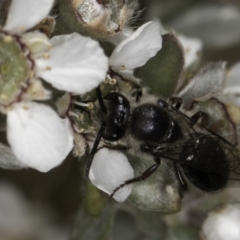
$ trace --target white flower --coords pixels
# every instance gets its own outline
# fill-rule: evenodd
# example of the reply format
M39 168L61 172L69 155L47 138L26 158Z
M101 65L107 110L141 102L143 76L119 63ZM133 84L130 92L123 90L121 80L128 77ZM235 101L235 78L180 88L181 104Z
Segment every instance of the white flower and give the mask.
M53 37L50 41L53 47L49 52L49 59L38 58L36 62L38 68L37 71L38 75L53 85L57 89L68 91L77 94L82 94L91 90L99 85L105 78L108 65L108 61L98 43L90 38L84 37L74 32L73 34Z
M50 41L44 34L37 32L32 32L24 33L45 18L50 11L53 4L54 0L13 0L10 7L6 23L0 31L0 42L3 46L0 56L5 56L4 61L6 72L1 72L0 78L6 81L0 81L0 112L7 114L7 135L10 146L20 162L24 165L35 168L40 171L45 172L58 165L63 161L73 146L73 137L68 125L50 107L36 103L30 101L34 100L44 100L49 98L50 93L43 87L39 77L45 80L58 89L75 93L80 94L91 90L104 80L108 65L108 61L98 43L91 39L75 33L67 35L53 37Z
M96 187L110 195L112 194L114 190L126 181L134 177L133 169L129 163L127 158L124 154L119 151L113 150L109 150L106 148L102 148L102 143L101 141L98 147L100 149L95 153L90 169L88 177L91 181ZM85 154L86 148L88 143L89 148L92 149L94 144L94 138L92 135L93 131L91 126L85 129L80 127L85 116L79 117L81 113L72 111L71 104L76 104L85 107L90 107L92 104L78 102L72 99L75 97L71 97L70 94L65 94L58 100L57 105L58 111L61 116L65 117L66 122L71 123L71 129L69 128L70 132L74 131L74 152L75 156L80 157ZM130 194L133 186L129 185L119 189L113 197L116 201L121 202L125 201ZM95 106L92 111L95 111ZM82 133L86 133L83 136ZM91 113L91 109L89 112ZM86 127L87 125L83 126Z
M224 62L214 62L208 64L201 69L200 70L183 89L178 93L178 97L181 97L183 100L183 104L184 108L187 108L192 105L192 104L194 100L203 101L209 100L211 97L215 97L219 95L221 93L222 89L222 85L225 77L225 73L226 69L225 70L226 63Z
M122 76L127 74L130 79L135 78L131 75L134 69L142 66L160 50L162 46L162 38L160 32L160 25L158 21L150 22L143 25L117 45L109 59L109 64L110 72L120 73ZM127 157L122 153L118 151L110 151L104 148L95 153L89 176L90 179L94 185L103 191L111 195L115 189L128 180L134 177L134 173L133 169L129 163ZM125 201L130 194L132 189L132 185L127 185L120 189L114 194L113 198L117 201L121 202Z
M127 180L131 179L135 176L132 168L128 161L127 157L122 153L118 151L114 150L109 150L105 148L101 148L95 155L90 169L89 176L90 180L96 187L110 195L114 192L113 191ZM116 201L121 202L125 201L131 192L132 188L132 185L127 185L120 189L115 193L113 197Z
M160 24L156 21L154 22L149 22L140 27L134 32L120 43L114 50L109 59L109 72L113 71L113 72L122 74L129 73L128 77L133 78L131 72L136 68L142 66L162 48L162 39L160 33ZM128 180L134 177L134 173L132 168L128 161L127 157L122 153L114 150L110 151L105 148L98 150L95 155L90 169L89 176L90 179L94 185L103 191L111 195L115 189ZM71 102L70 96L64 96L58 103L58 112L64 117L68 118L75 115L73 114L68 106ZM129 185L120 189L114 194L113 198L120 202L125 201L131 192L133 186ZM81 148L80 155L82 155L82 146ZM81 144L83 144L81 140Z
M210 213L206 220L204 221L202 229L202 232L206 240L239 240L240 238L240 208L239 204L233 204L231 205L227 205Z
M68 132L68 128L65 124L51 108L42 104L32 102L31 104L24 103L20 103L15 106L13 111L9 111L7 117L7 136L13 150L16 155L20 160L23 159L25 164L41 171L45 171L59 165L59 159L64 159L72 148L72 136Z
M150 22L146 23L140 27L129 37L124 40L119 44L117 46L114 50L109 59L110 68L117 72L127 70L132 70L138 67L142 66L160 50L162 46L162 38L160 32L160 25L158 21L153 21L155 22Z
M236 62L226 73L226 77L223 85L223 91L224 101L228 104L232 104L238 107L240 106L240 79L240 62ZM237 118L239 118L238 116Z
M128 73L133 77L132 73L135 68L142 66L162 48L162 39L160 33L160 25L158 21L153 22L148 22L140 27L128 37L118 44L109 58L109 64L110 72L113 71L121 74ZM110 151L107 149L103 148L95 154L92 165L90 169L89 177L93 184L103 191L111 195L115 189L128 180L134 177L134 172L125 155L118 151ZM127 185L120 189L114 194L113 198L118 201L121 202L125 201L130 194L132 189L132 185Z
M187 68L189 67L199 60L202 51L203 45L201 40L196 38L191 38L178 34L177 37L180 41L183 47L185 60L185 68Z
M229 94L234 94L239 95L240 91L240 62L237 62L232 66L227 75L226 83L225 84L224 93Z
M203 45L202 41L200 39L196 38L192 38L185 36L181 34L175 34L175 35L178 39L182 45L184 53L184 57L185 63L184 67L186 68L190 67L199 61L201 56ZM161 22L159 22L160 28L161 35L170 33L172 32L164 28Z

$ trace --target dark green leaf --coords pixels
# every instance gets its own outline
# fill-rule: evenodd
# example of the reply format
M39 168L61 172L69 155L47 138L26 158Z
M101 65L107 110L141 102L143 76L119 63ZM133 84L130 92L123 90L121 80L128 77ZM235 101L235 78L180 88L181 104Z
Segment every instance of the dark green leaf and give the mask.
M177 83L182 73L184 65L184 55L183 50L181 45L173 33L163 35L163 44L162 49L158 52L156 56L152 58L142 67L136 70L136 75L142 79L143 85L150 87L150 92L165 97L171 97L175 89Z
M114 209L113 202L109 201L104 194L90 183L90 181L87 182L82 180L80 192L82 200L81 206L77 214L76 220L74 224L73 229L70 240L88 240L92 239L97 240L108 240L109 238L110 229L112 225L114 214ZM82 164L80 173L80 176L84 176L84 164Z

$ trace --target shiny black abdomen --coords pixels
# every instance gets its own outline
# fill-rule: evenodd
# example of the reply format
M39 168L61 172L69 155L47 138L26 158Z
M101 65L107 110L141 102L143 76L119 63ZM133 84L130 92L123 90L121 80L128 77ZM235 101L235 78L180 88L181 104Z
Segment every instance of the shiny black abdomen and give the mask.
M186 142L183 147L182 152L180 156L180 165L183 172L190 182L197 187L202 190L207 192L211 192L220 190L226 186L229 175L229 163L227 158L220 144L209 135L201 134L198 133Z

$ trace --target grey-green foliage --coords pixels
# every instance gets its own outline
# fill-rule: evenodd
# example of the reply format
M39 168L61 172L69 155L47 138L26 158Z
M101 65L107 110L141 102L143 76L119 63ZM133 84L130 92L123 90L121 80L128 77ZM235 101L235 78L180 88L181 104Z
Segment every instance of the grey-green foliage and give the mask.
M108 201L106 195L91 184L90 181L86 182L83 178L84 174L84 158L81 163L80 173L81 183L82 182L80 190L81 200L81 205L76 217L72 231L71 235L70 240L108 240L110 231L112 225L114 213L114 206L112 201Z
M150 59L143 67L136 69L136 75L142 79L143 84L149 87L151 93L159 94L164 97L170 97L173 93L176 87L176 85L182 73L184 65L184 55L182 47L178 40L173 33L163 35L163 42L162 49L158 52L156 56Z
M181 198L179 194L179 187L177 182L172 171L172 166L165 163L167 162L163 162L154 173L149 177L145 180L138 183L133 184L133 189L129 199L130 202L139 208L147 211L151 211L165 213L174 213L180 211L181 207ZM149 159L139 159L135 158L131 160L135 173L136 178L142 173L149 167L155 163Z
M94 216L90 215L82 206L79 211L74 225L72 234L70 240L105 240L109 239L108 236L112 223L113 213L113 209L112 204L106 204L102 212L99 216Z

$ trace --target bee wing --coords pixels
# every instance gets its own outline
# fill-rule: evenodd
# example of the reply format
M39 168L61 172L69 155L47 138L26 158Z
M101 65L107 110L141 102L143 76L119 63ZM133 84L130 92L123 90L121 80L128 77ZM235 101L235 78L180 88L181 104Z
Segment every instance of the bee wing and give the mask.
M221 171L225 173L227 168L230 172L227 176L228 180L228 187L240 187L240 151L232 144L222 137L197 123L183 113L174 108L170 107L170 111L175 119L180 125L181 130L183 134L183 138L179 140L172 144L169 144L168 150L163 153L161 153L159 157L161 157L175 161L179 162L180 164L184 164L196 169L197 170L209 173L217 174L221 174ZM201 158L197 164L187 160L192 154L198 140L199 140L203 137L208 137L212 140L204 144L201 145L201 152L207 158L213 154L214 161L206 161L204 158L201 165ZM226 178L226 174L223 174L222 177ZM218 160L218 154L220 154L219 161ZM218 149L218 151L212 151Z

